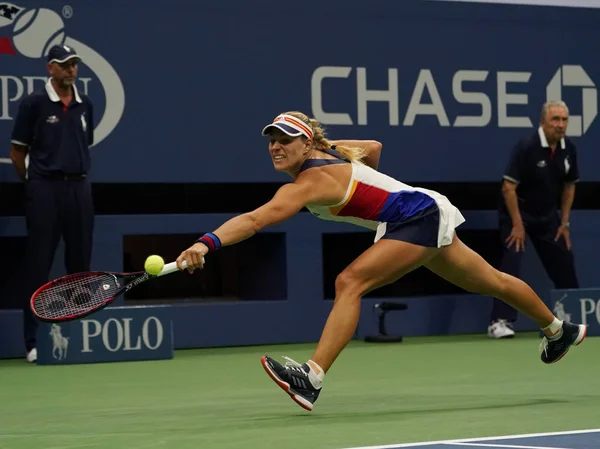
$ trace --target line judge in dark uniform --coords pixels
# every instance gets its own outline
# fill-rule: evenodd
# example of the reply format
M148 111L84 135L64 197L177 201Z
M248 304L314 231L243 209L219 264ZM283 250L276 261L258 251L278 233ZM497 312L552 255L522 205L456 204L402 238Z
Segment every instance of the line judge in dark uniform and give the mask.
M75 85L80 58L71 46L54 46L49 50L47 67L50 77L45 87L29 95L22 100L15 120L11 138L11 159L18 173L25 183L25 205L28 240L26 252L25 291L23 299L25 346L29 363L37 360L36 339L37 323L29 308L29 299L36 289L47 282L59 240L63 238L65 245L65 265L68 273L89 271L90 266L94 220L94 211L90 185L87 178L90 167L89 147L93 144L93 105L87 96L79 93Z
M569 111L567 106L562 100L545 103L541 111L540 126L531 136L520 141L513 150L504 177L502 188L503 199L500 203L499 219L501 236L504 248L500 270L518 277L527 235L536 250L547 273L556 289L579 288L571 246L570 233L570 214L575 194L575 185L579 180L579 174L576 148L572 141L566 138ZM495 298L488 333L489 338L514 338L513 322L517 320L517 311L502 301Z

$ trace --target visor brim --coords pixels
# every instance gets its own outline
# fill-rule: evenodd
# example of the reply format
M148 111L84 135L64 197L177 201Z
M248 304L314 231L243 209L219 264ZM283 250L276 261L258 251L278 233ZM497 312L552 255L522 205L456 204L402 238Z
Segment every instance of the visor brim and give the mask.
M288 135L292 137L297 137L305 134L290 126L280 122L276 122L278 123L273 123L268 125L263 128L262 133L263 136L269 135L273 128L276 128Z

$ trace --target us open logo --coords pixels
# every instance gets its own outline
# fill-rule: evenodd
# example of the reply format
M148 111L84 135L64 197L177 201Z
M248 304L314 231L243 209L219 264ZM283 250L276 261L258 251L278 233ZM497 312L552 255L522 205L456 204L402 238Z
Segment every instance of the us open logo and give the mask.
M125 97L124 88L119 76L113 67L105 58L92 48L67 34L63 18L70 18L73 14L73 10L69 7L63 8L63 17L56 12L46 8L34 8L30 9L6 2L0 2L0 56L18 56L37 59L46 57L50 48L54 45L62 45L74 48L81 57L83 63L96 75L105 93L105 110L94 132L95 145L104 140L117 126L123 114L125 105ZM0 116L8 115L8 104L9 100L15 101L31 90L32 83L27 79L32 77L24 77L25 81L13 76L8 76L2 85L6 88L9 81L16 85L16 93L10 98L2 98L0 102ZM2 65L5 69L9 65L3 61ZM3 97L8 97L7 91Z
M562 100L562 95L563 87L581 87L582 94L582 115L569 115L569 124L567 131L567 136L581 136L585 134L597 116L598 110L597 98L598 96L596 86L590 77L580 65L562 65L557 71L547 86L546 91L547 101L556 100Z

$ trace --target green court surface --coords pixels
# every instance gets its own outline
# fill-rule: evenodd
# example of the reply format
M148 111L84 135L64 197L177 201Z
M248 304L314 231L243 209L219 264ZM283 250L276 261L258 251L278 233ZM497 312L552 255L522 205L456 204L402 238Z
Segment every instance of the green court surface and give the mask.
M0 360L0 449L66 449L71 448L102 449L169 448L326 449L438 440L574 430L598 427L600 412L598 385L600 338L588 338L556 365L546 366L539 361L537 333L525 333L507 341L489 341L486 336L408 338L401 344L376 344L354 341L344 351L326 378L323 391L312 412L304 411L270 380L260 365L260 355L287 356L303 362L310 356L315 345L311 344L176 351L175 359L166 361L57 366L30 366L22 360Z

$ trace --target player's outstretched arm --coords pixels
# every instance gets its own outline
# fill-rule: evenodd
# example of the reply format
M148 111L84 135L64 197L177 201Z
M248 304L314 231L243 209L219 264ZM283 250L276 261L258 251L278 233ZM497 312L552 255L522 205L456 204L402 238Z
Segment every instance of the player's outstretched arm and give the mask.
M200 241L181 253L177 260L178 268L183 269L181 263L186 260L188 271L192 272L197 268L203 268L203 257L211 250L215 250L222 246L228 246L244 240L252 236L264 228L284 221L292 217L313 200L315 188L308 182L298 182L286 184L280 188L269 202L251 212L237 216L227 221L213 232L202 237Z
M306 183L291 183L285 185L280 188L269 202L251 212L240 215L229 220L217 229L214 234L219 237L223 246L230 245L248 238L255 234L265 227L271 226L284 221L294 216L311 201L311 196L312 187Z

